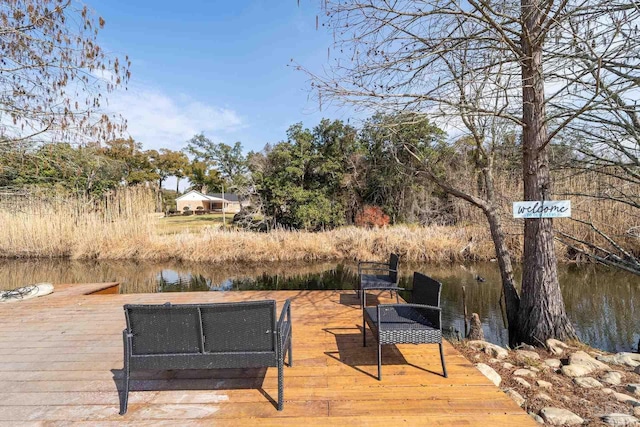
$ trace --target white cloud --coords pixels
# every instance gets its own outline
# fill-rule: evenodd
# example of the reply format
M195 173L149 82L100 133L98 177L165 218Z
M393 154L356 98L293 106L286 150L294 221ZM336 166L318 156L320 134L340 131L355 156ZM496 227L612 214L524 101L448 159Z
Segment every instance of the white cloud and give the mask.
M137 141L142 142L145 149L169 148L174 150L181 149L187 140L198 133L203 132L210 138L214 140L220 139L218 134L234 131L245 126L244 122L238 113L231 109L204 103L185 95L173 96L157 88L130 85L128 92L120 89L108 95L109 103L107 109L110 113L118 113L128 120L127 133Z

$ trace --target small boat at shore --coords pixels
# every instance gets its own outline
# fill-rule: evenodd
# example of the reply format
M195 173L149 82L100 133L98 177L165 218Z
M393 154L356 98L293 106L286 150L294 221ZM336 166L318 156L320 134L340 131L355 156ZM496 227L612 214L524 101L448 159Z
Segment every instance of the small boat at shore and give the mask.
M0 303L18 302L19 301L26 300L50 294L53 292L54 288L53 284L49 283L37 283L39 284L30 285L18 288L12 290L0 291Z

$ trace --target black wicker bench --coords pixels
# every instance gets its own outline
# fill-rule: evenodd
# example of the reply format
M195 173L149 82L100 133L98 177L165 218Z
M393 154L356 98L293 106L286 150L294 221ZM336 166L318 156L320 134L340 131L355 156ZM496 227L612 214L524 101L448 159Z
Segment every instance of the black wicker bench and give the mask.
M278 367L278 411L283 409L283 374L284 356L288 352L288 365L292 367L291 337L292 333L290 301L286 301L279 317L276 317L276 302L272 300L246 302L202 304L124 305L127 328L123 331L124 347L124 388L120 402L120 414L125 414L127 410L130 376L130 370L156 370Z
M441 362L443 370L443 376L448 377L443 353L442 340L440 297L441 283L425 275L415 272L413 278L412 303L388 304L382 304L372 307L363 307L363 346L366 346L366 325L368 325L378 343L377 361L378 365L378 379L381 380L381 345L412 343L412 344L435 343L439 344Z

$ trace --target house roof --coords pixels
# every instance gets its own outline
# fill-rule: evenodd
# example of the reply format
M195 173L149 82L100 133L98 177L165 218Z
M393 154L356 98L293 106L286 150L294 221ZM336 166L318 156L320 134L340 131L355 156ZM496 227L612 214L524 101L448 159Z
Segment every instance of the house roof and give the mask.
M229 199L226 193L224 199L220 197L216 197L215 195L206 195L195 190L191 190L176 198L176 200L180 200L187 197L188 196L200 196L195 198L201 200L218 201L222 202L223 201L235 201L230 199Z
M224 199L231 202L235 202L239 201L238 196L237 194L233 193L224 193ZM222 198L222 193L209 193L208 196L218 198Z

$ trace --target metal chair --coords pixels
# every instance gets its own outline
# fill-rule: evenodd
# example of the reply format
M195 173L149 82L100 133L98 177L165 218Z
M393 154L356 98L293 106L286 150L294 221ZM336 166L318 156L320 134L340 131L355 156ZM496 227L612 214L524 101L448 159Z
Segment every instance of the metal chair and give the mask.
M398 271L399 257L396 253L391 253L388 263L375 262L371 261L362 261L358 263L359 285L357 292L361 302L361 307L365 306L366 291L375 289L380 290L389 290L391 295L395 290L396 294L396 301L399 302L398 291L404 289L398 287Z
M440 300L441 283L425 275L415 272L413 278L412 303L386 304L380 304L374 307L363 307L363 346L366 346L366 325L368 325L378 343L377 361L378 365L378 380L381 380L381 353L382 345L407 343L418 344L437 343L439 346L441 362L443 370L443 376L447 378L447 374L442 345L442 332Z

